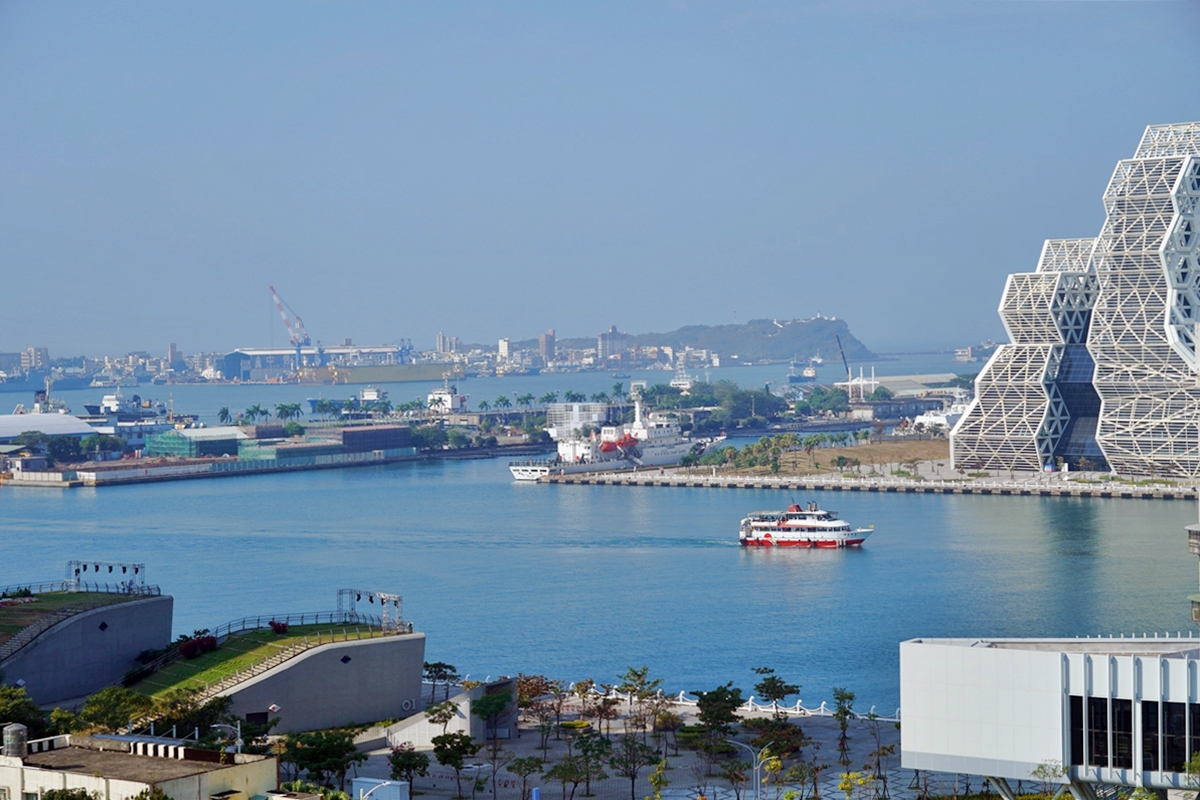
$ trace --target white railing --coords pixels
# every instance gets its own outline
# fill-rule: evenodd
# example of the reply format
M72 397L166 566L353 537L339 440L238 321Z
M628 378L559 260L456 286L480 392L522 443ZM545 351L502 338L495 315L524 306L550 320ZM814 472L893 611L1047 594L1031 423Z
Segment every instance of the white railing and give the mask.
M37 594L57 592L82 592L154 596L161 595L160 587L153 585L135 585L131 587L126 583L91 583L73 580L48 581L36 583L23 583L0 587L0 594L9 594L26 590L33 594Z

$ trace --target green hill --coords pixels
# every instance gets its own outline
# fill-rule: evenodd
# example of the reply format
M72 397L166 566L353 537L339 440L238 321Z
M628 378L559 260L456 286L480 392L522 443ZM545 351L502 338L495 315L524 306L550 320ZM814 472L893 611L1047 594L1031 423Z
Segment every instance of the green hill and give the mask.
M811 319L779 320L752 320L744 324L687 326L665 333L649 333L630 335L630 343L642 346L669 346L676 349L687 347L716 351L724 360L736 355L742 361L806 359L818 353L829 360L838 359L838 335L849 361L871 360L875 355L852 335L844 319L817 317ZM583 349L596 346L596 337L558 339L558 347ZM518 348L537 348L536 340L513 343Z

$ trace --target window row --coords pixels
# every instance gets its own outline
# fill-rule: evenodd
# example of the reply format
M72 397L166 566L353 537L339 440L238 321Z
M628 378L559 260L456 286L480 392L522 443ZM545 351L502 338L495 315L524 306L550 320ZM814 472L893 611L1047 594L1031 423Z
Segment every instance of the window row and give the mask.
M1200 753L1200 704L1140 700L1141 720L1140 731L1135 730L1133 699L1073 696L1069 697L1070 765L1133 769L1134 736L1141 735L1142 771L1186 772L1190 754Z

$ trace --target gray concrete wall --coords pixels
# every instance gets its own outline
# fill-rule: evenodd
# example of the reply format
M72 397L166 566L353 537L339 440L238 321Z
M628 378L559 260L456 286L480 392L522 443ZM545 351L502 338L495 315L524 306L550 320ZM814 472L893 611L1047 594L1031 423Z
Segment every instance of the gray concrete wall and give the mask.
M145 598L89 610L71 617L50 628L1 664L6 683L11 684L24 679L26 690L37 704L49 704L87 695L117 681L137 665L136 656L144 650L162 648L171 641L173 598L165 595Z
M233 698L232 712L238 715L263 712L280 717L280 723L272 733L289 733L410 716L419 710L426 635L416 633L403 635L334 643L313 648L248 681L222 693ZM272 704L281 707L277 713L268 711Z

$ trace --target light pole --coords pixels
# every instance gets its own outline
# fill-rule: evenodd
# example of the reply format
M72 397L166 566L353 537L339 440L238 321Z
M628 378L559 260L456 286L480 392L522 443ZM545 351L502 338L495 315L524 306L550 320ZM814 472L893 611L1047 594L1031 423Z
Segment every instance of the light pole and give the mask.
M761 800L761 782L759 778L759 772L761 767L765 761L764 755L773 744L773 741L756 752L753 748L746 744L732 739L726 739L727 742L744 749L751 754L756 791L755 800Z
M227 728L236 731L236 751L239 755L242 751L243 742L241 732L240 719L237 723L236 727L223 723L214 724L209 727L214 728Z
M358 800L365 800L374 792L383 787L393 785L393 781L383 781L364 793L361 787L359 793Z

